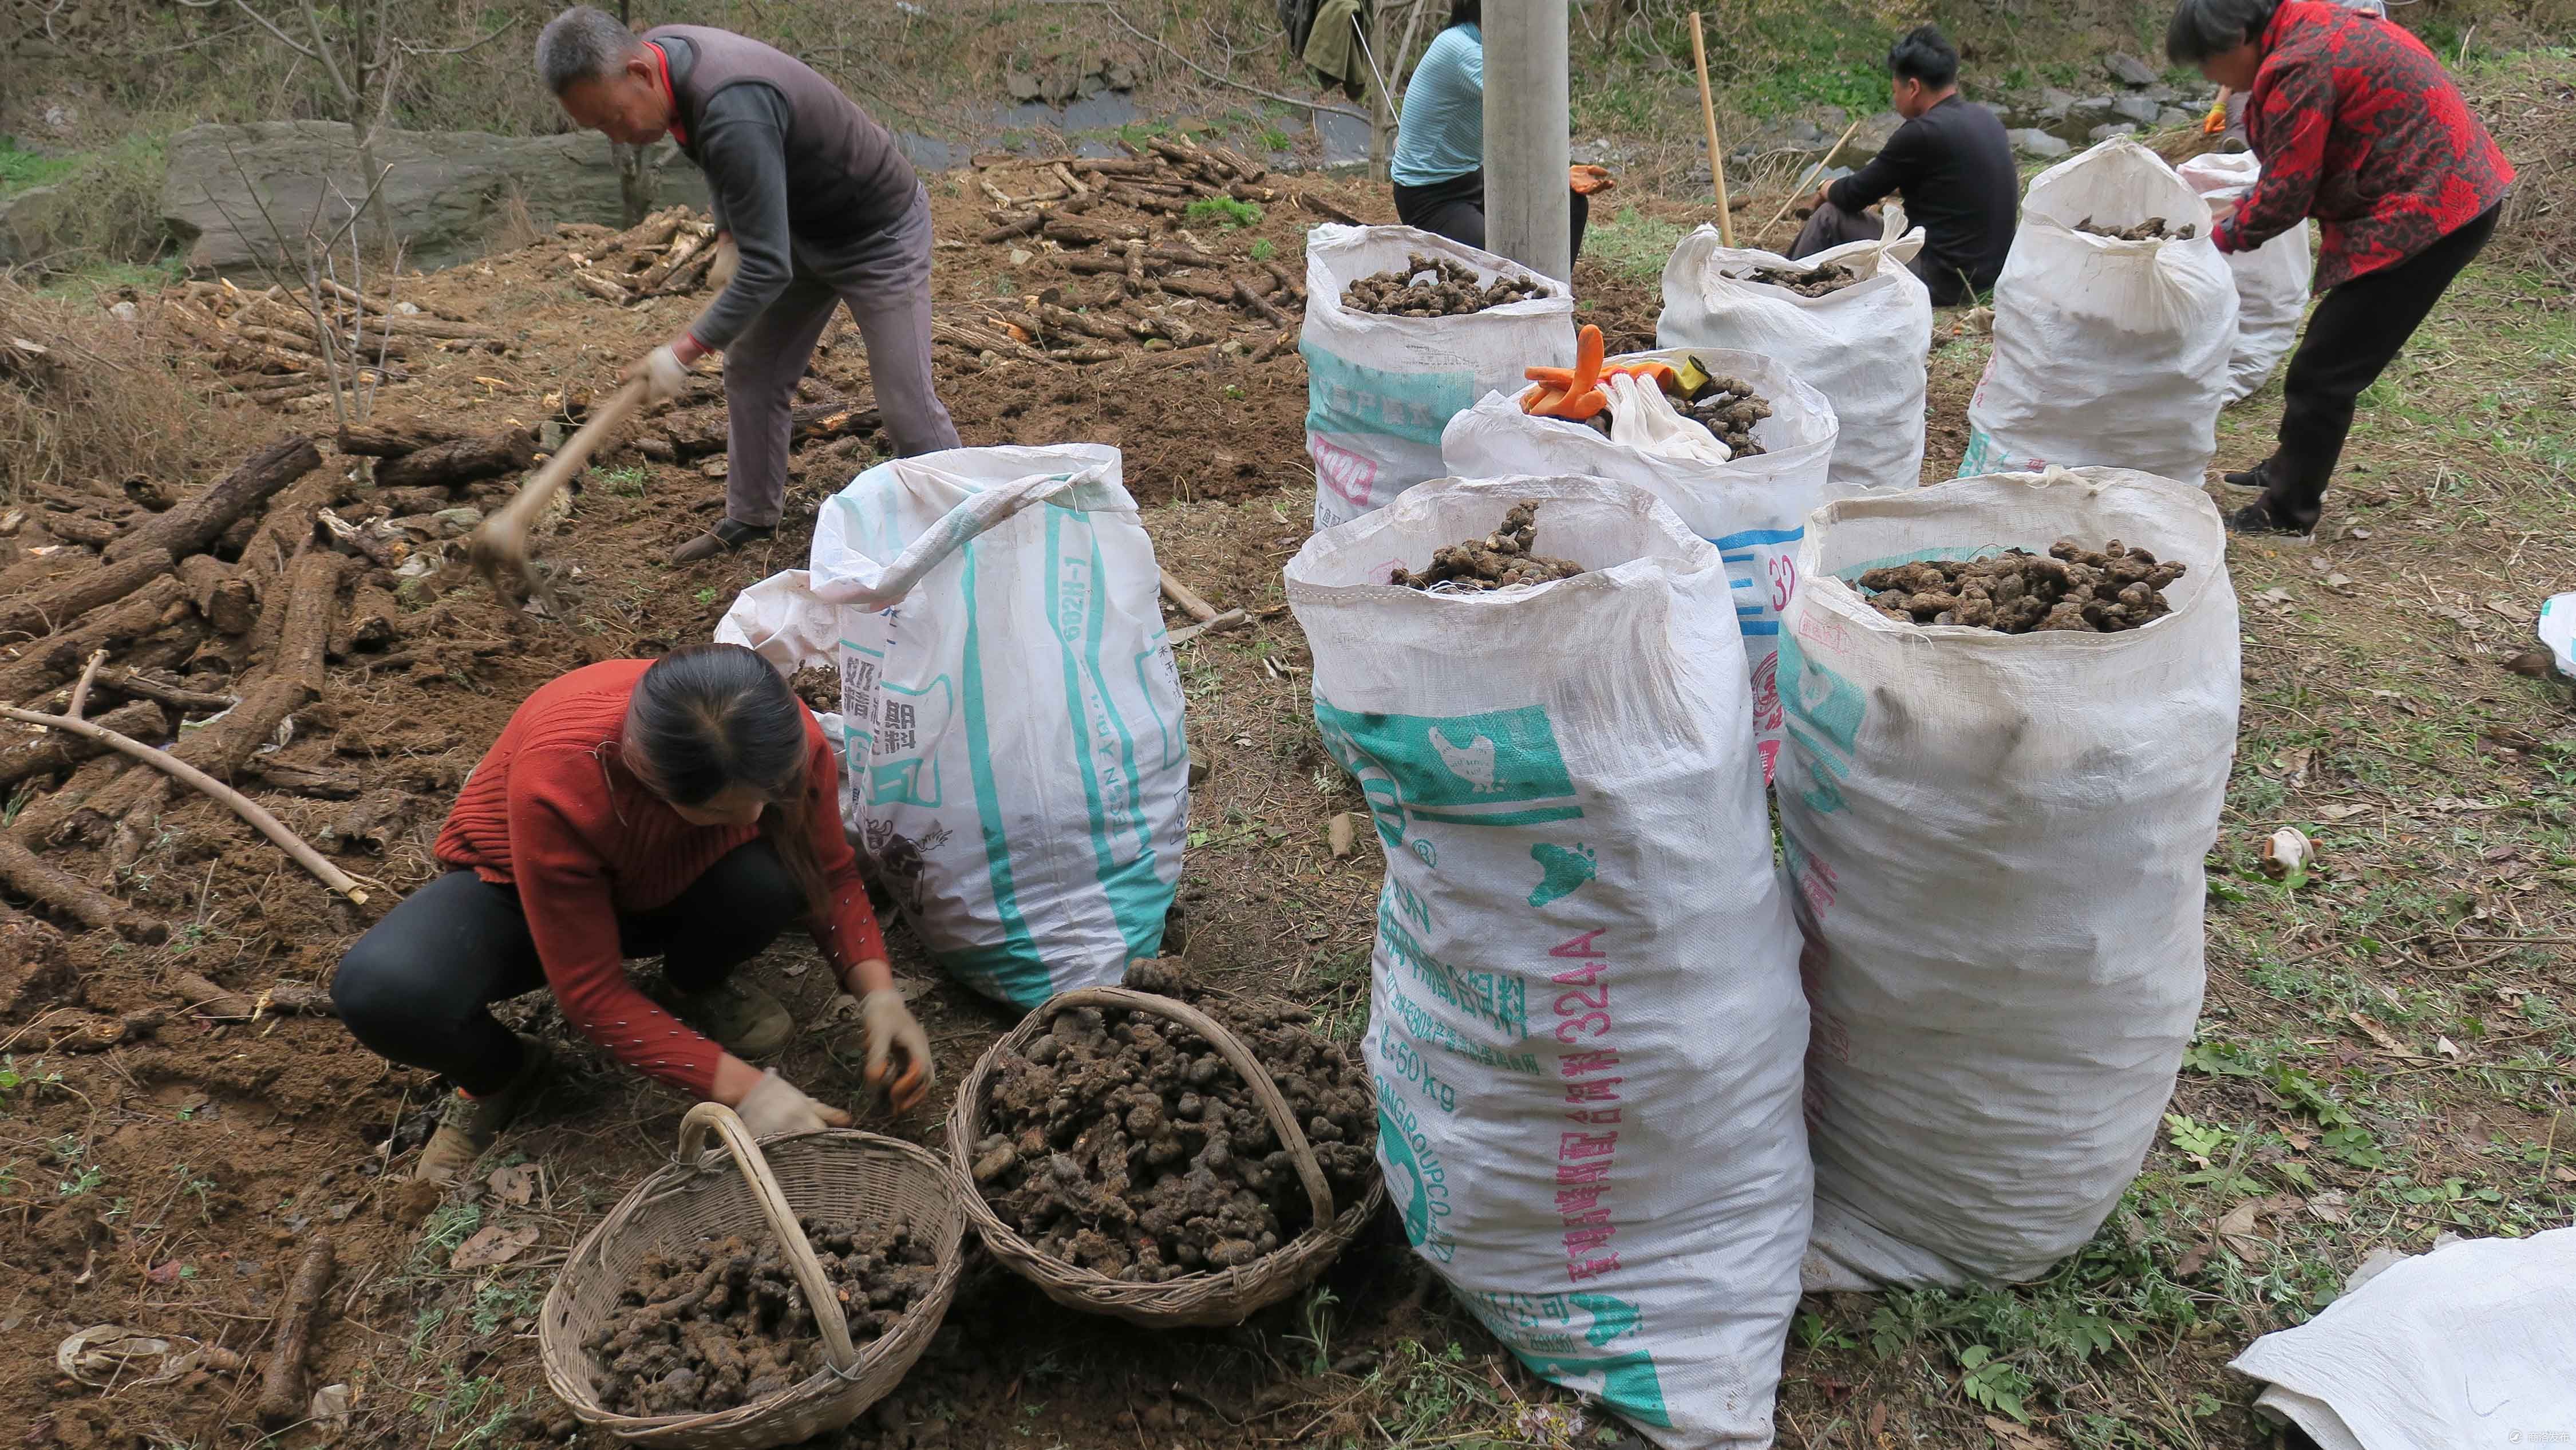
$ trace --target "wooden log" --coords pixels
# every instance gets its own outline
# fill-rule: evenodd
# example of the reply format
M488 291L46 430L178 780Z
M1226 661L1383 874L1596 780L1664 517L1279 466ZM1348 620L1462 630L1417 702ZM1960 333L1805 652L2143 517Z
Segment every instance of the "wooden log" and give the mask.
M377 464L374 483L380 487L450 486L522 471L536 463L536 437L528 428L516 427L477 437L466 437L424 447Z
M1351 212L1328 200L1309 192L1299 192L1296 197L1300 206L1334 221L1349 225L1369 225Z
M661 257L632 278L631 285L638 294L650 295L660 290L704 248L711 249L715 246L713 226L709 225L702 230L687 229L678 234Z
M1105 176L1128 177L1152 177L1163 169L1157 160L1130 158L1075 158L1069 163L1073 170Z
M380 297L364 297L355 290L328 278L323 278L321 284L326 293L352 308L359 308L366 312L391 316L407 316L396 310L400 300ZM422 314L451 321L464 321L457 314L419 303L413 303Z
M1131 329L1115 317L1097 317L1071 311L1063 307L1041 303L1037 310L1038 317L1049 329L1081 333L1094 338L1123 343L1131 340Z
M1207 154L1216 159L1234 173L1243 183L1258 183L1266 173L1266 167L1250 160L1241 153L1225 146L1209 144L1203 148Z
M1276 283L1280 294L1292 299L1301 307L1307 300L1306 288L1277 260L1265 260L1262 264Z
M168 549L154 548L116 558L102 567L84 568L50 587L33 592L0 593L0 638L48 633L92 610L125 597L172 567L173 559Z
M247 632L255 622L257 613L256 591L248 581L237 577L235 571L209 554L196 554L178 562L177 574L187 586L189 602L220 632L233 637Z
M1173 215L1184 213L1190 203L1184 199L1156 194L1132 188L1112 186L1102 193L1111 201L1138 210Z
M33 515L34 521L59 542L100 549L114 540L121 530L115 522L86 515L42 510ZM12 592L0 586L0 598Z
M111 667L100 672L95 683L99 691L151 702L184 712L214 712L228 709L239 702L235 695L189 689L150 678L131 668Z
M933 339L935 343L942 343L976 353L993 352L1003 357L1027 361L1045 361L1045 355L1026 345L1005 337L949 321L935 318L933 322Z
M1049 214L1041 230L1043 235L1064 245L1086 245L1142 239L1146 234L1142 228L1080 216L1067 215L1060 209Z
M1258 293L1246 281L1236 280L1233 290L1233 298L1237 304L1253 311L1275 326L1286 326L1291 321L1283 312Z
M1051 360L1065 363L1087 365L1121 360L1131 355L1126 349L1103 347L1084 347L1051 350L1045 355Z
M94 650L114 650L157 629L170 605L183 602L185 587L177 578L164 574L117 602L94 611L69 627L22 646L15 657L0 665L0 701L28 700L70 677Z
M162 1013L148 1009L119 1015L88 1012L60 1012L46 1015L39 1024L48 1050L71 1053L103 1052L125 1042L151 1036L165 1021Z
M654 295L682 295L697 290L708 277L718 254L718 248L710 243L697 249L693 256L675 268L655 290Z
M89 929L113 931L130 941L156 945L168 939L168 925L97 890L38 856L12 833L0 832L0 882L28 899Z
M1221 280L1171 276L1153 278L1153 285L1160 290L1177 295L1195 297L1231 306L1236 302L1238 289L1242 285L1230 279Z
M373 585L362 584L353 591L349 607L342 613L326 648L326 655L343 660L356 651L379 649L398 638L404 611L393 595Z
M1292 328L1283 330L1263 344L1248 357L1248 361L1254 364L1264 363L1291 347L1297 339L1297 330Z
M34 1014L26 1009L32 997L38 1004L49 1004L67 977L69 966L63 937L53 925L0 902L0 1020L23 1021Z
M321 1317L334 1270L334 1248L327 1237L317 1235L288 1286L256 1410L260 1422L273 1431L304 1420L310 1414L304 1362Z
M101 743L63 731L48 730L24 735L13 733L5 746L0 746L0 786L9 786L31 776L48 775L65 770L108 749ZM98 725L139 740L157 740L168 732L168 723L161 706L148 700L134 700L98 717Z
M377 415L363 423L341 426L334 441L338 452L348 455L362 455L385 459L397 458L433 446L450 443L467 436L466 431L451 424L402 415Z
M457 322L433 317L401 315L388 315L368 318L368 331L399 337L412 337L477 344L494 344L498 342L489 328L479 324Z
M573 283L583 291L601 299L623 307L635 300L633 292L624 284L587 269L577 268L572 273Z
M168 985L189 1014L208 1021L249 1021L264 1016L295 1014L336 1016L336 1008L327 990L303 984L277 983L257 992L238 992L223 988L197 973L173 967L168 974Z
M321 457L310 438L295 434L268 446L247 460L224 480L135 527L106 548L105 557L113 561L158 548L176 558L202 551L240 517L320 465Z
M977 240L984 244L992 244L1038 232L1048 219L1044 213L1032 213L998 225L980 235Z
M266 789L317 799L332 800L352 800L364 793L365 783L353 775L280 762L271 756L254 756L247 768ZM364 662L371 669L392 656Z
M791 450L814 442L866 435L878 429L882 420L878 408L841 401L795 406L791 411ZM684 423L674 422L668 433L675 460L685 462L725 451L729 438L729 425L723 414Z
M618 253L648 250L667 245L689 219L689 210L684 204L655 210L635 226L615 235L591 250L590 255L596 258Z
M13 827L20 839L38 846L54 845L63 839L87 798L116 778L125 766L121 759L102 757L83 762L63 785L31 802L22 810Z

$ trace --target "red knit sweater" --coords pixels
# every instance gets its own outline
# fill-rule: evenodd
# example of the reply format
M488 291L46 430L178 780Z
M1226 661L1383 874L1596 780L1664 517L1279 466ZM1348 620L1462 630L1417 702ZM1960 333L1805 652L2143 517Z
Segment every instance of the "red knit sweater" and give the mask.
M572 671L538 689L520 706L463 788L434 846L436 859L517 889L548 981L569 1023L629 1065L705 1099L722 1049L653 1003L630 983L622 970L617 916L665 907L720 858L760 835L757 827L699 827L683 820L618 760L630 694L651 662L619 659ZM836 754L815 718L800 704L811 746L806 789L814 848L831 896L830 918L815 939L836 970L884 954L882 938L839 821Z

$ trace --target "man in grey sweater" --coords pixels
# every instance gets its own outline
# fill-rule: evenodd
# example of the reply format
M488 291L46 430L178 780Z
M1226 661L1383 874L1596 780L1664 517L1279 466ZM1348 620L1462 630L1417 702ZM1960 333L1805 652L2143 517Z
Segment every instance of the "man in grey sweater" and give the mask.
M768 536L780 521L794 390L835 305L847 303L865 341L877 402L897 453L906 456L960 446L954 426L936 395L931 366L931 218L926 192L889 134L823 76L779 50L727 31L678 24L636 35L602 10L576 5L547 24L536 45L540 76L573 121L625 144L646 145L670 135L707 176L721 248L711 273L721 289L685 331L625 370L647 379L655 399L676 395L698 356L722 351L730 430L726 515L712 530L678 547L672 561L687 564Z

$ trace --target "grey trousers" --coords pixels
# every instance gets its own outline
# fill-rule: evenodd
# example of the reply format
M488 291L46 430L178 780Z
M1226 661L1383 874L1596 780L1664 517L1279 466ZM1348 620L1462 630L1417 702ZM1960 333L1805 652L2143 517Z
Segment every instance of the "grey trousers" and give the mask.
M847 304L864 341L877 406L898 455L908 456L961 446L953 423L935 391L932 362L930 278L933 230L926 190L917 187L915 205L902 221L855 244L826 249L792 241L793 277L789 284L725 351L724 370L729 426L727 517L746 526L775 527L783 508L794 390L835 307Z

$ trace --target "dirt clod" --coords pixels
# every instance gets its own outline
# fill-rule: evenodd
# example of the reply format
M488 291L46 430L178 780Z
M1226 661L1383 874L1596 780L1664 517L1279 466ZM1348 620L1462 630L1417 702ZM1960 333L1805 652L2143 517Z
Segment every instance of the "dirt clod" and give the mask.
M1745 280L1777 286L1806 297L1825 296L1865 280L1863 274L1846 264L1830 263L1812 268L1757 267L1745 275Z
M1858 582L1872 608L1900 622L1981 628L2009 634L2049 631L2118 632L2138 628L2171 611L2162 589L2184 576L2184 564L2158 561L2149 551L2108 541L2099 552L2086 550L2071 540L2059 540L2044 558L2018 549L1977 559L1920 561L1865 571Z
M714 1412L793 1386L826 1366L819 1329L779 1244L735 1235L648 1254L636 1278L620 1294L618 1318L594 1332L585 1345L599 1368L600 1404L613 1412L636 1416ZM855 1229L798 1220L839 1298L852 1340L862 1346L890 1333L935 1276L933 1246L898 1225Z
M1583 573L1582 567L1569 561L1537 555L1533 551L1537 503L1525 502L1511 506L1495 534L1438 549L1429 567L1416 573L1397 565L1388 581L1392 584L1427 592L1472 592L1551 582Z
M2088 216L2075 225L2074 231L2125 241L2150 240L2188 240L2198 236L2198 224L2184 223L2169 228L2166 218L2153 217L2122 229L2099 224Z
M1060 1261L1122 1280L1152 1283L1249 1264L1311 1228L1312 1210L1296 1169L1252 1091L1206 1041L1179 1023L1150 1014L1085 1006L1062 1012L1024 1052L999 1057L971 1172L984 1199L1025 1241ZM1340 1207L1360 1201L1373 1178L1376 1117L1362 1069L1351 1052L1308 1031L1306 1009L1200 997L1190 1003L1227 1025L1266 1067L1299 1123ZM1149 961L1130 968L1128 986L1186 1000L1194 996L1171 971Z
M1341 302L1346 310L1392 316L1429 317L1465 315L1546 295L1544 285L1536 279L1502 276L1488 284L1479 284L1475 269L1450 259L1410 253L1405 266L1356 279L1345 287Z

